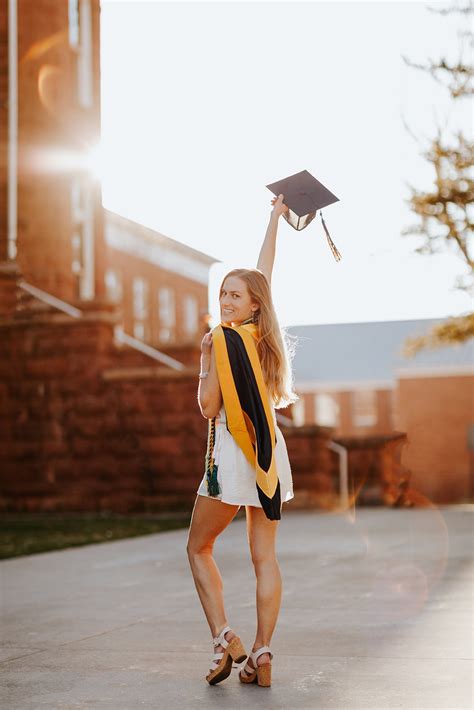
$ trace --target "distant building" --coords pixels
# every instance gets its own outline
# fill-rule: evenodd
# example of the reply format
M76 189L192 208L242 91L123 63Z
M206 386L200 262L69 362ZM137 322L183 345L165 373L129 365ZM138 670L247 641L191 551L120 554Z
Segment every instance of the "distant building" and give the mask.
M404 463L412 472L414 485L432 500L443 501L468 499L474 487L474 342L421 352L412 358L403 358L401 351L405 338L422 334L445 319L411 320L295 326L287 329L301 340L294 359L295 382L300 401L293 406L293 418L297 424L314 423L335 428L335 436L363 436L386 433L396 430L407 432L409 444L404 451Z
M122 305L123 325L125 332L158 348L170 345L199 345L205 328L205 317L208 312L208 283L210 266L218 260L142 225L105 210L105 239L108 247L107 266L104 276L107 295L109 299Z

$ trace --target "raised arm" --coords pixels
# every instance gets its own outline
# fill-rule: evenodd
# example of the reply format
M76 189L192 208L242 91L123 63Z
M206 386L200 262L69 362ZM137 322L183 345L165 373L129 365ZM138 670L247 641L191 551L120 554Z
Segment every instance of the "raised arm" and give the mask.
M272 198L273 209L271 213L265 236L260 252L257 265L258 269L263 272L267 279L270 287L276 249L276 239L278 226L278 222L280 215L287 211L288 207L283 203L284 195L282 193L277 197Z

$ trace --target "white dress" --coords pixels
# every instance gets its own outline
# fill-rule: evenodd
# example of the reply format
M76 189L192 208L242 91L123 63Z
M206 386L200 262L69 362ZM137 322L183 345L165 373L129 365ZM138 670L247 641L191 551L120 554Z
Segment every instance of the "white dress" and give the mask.
M213 454L215 462L218 468L217 475L219 486L221 492L215 497L223 502L234 505L262 507L257 492L255 470L250 464L226 426L226 412L223 404L216 420L215 438ZM291 468L286 445L283 435L276 423L276 417L274 408L271 404L270 409L272 413L275 425L276 442L274 452L277 472L280 483L281 503L286 502L294 498ZM205 472L197 492L200 495L209 496L207 488Z

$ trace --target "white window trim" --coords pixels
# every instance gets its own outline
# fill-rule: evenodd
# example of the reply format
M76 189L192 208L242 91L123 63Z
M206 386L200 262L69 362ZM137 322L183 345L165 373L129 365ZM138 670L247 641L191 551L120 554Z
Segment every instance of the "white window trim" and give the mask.
M120 303L123 298L123 287L121 275L116 269L111 268L107 268L104 275L104 282L108 298L115 303Z
M293 421L296 426L302 426L306 423L305 404L304 398L301 396L292 406L292 417Z
M209 279L209 266L200 262L193 256L177 251L170 245L151 242L142 238L137 229L137 233L106 221L104 229L106 243L113 248L130 255L156 265L167 271L183 276L207 287Z
M377 395L375 390L371 389L365 389L363 390L353 390L351 398L351 416L353 425L359 427L366 427L375 426L378 420L377 405ZM355 410L355 402L357 395L363 392L367 392L371 393L374 411L366 414L358 414Z
M183 300L184 318L184 331L188 336L192 336L196 335L199 329L199 302L197 298L194 294L186 294Z
M95 296L95 254L94 213L93 187L88 183L84 181L82 190L83 198L82 242L82 268L80 280L80 298L83 300L92 300Z
M78 73L78 96L79 104L85 108L89 108L93 106L93 58L92 35L92 17L90 0L81 0L79 10L80 44L77 67Z
M68 5L68 33L69 43L71 47L77 48L79 45L79 0L69 0Z
M149 305L148 301L149 295L149 285L147 280L143 277L134 277L132 282L133 300L133 313L135 321L144 321L148 318L149 312Z
M172 330L176 327L176 301L175 290L171 287L167 286L159 287L158 294L158 306L160 327ZM164 294L168 294L165 301Z
M17 0L9 0L8 7L8 167L8 193L7 197L8 203L8 216L7 259L12 260L16 258L17 254L18 193L18 15Z
M340 422L340 407L338 403L335 399L329 392L318 392L314 394L314 419L316 424L320 426L326 426L335 428L339 426ZM330 422L321 421L321 419L318 419L318 399L323 397L327 398L333 405L333 412L335 413L334 420Z

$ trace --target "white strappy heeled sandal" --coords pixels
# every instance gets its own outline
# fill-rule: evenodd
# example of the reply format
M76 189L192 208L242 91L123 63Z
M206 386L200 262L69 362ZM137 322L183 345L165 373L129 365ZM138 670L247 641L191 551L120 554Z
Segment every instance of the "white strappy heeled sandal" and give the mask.
M227 625L217 637L213 637L213 642L214 648L220 645L224 648L224 651L215 653L212 658L212 662L206 680L212 685L222 681L230 675L233 661L240 663L244 661L247 657L244 647L239 637L236 634L229 642L225 638L225 634L233 630Z
M239 678L242 683L253 683L257 682L259 686L267 687L271 685L271 661L273 657L270 647L266 646L263 646L250 654L249 657L252 661L254 667L250 666L248 661L243 669L239 673ZM257 663L257 658L267 652L270 656L270 662L259 665Z

